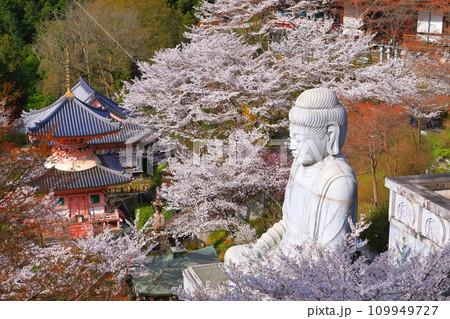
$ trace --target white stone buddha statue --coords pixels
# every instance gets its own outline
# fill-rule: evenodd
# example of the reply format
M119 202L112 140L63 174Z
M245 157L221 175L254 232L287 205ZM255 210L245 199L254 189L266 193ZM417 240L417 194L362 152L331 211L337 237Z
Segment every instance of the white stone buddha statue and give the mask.
M355 174L340 151L344 143L347 125L347 117L346 112L333 91L323 88L318 88L305 91L299 96L289 114L290 124L290 146L294 159L285 192L282 220L269 229L254 245L243 245L231 247L225 255L225 264L230 262L239 263L245 263L245 254L252 253L257 257L261 257L261 252L278 246L283 253L290 255L293 247L308 243L314 243L332 249L344 244L343 233L351 231L347 221L349 216L356 222L357 204L357 186Z

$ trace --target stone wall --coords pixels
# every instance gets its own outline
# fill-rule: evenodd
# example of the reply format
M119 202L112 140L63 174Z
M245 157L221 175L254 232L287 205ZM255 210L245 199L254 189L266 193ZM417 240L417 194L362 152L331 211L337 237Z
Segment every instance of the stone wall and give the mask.
M398 262L403 262L413 256L424 256L434 248L439 249L450 243L450 200L448 196L450 188L450 173L439 174L417 175L392 178L386 178L385 184L390 190L389 215L390 228L389 241L389 248L396 252Z

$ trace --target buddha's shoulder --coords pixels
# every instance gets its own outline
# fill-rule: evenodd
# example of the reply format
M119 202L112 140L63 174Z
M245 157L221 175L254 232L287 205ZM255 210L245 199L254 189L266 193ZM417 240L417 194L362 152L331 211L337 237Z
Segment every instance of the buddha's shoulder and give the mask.
M327 193L328 198L331 193L335 194L336 199L345 199L354 194L356 187L356 178L353 169L348 164L343 157L338 157L329 161L328 161L321 171L316 180L315 187L316 185L316 191L322 193Z
M331 178L348 177L354 177L355 175L354 171L353 170L348 164L346 161L344 156L340 154L339 156L335 157L331 160L327 161L324 166L320 173L323 177Z

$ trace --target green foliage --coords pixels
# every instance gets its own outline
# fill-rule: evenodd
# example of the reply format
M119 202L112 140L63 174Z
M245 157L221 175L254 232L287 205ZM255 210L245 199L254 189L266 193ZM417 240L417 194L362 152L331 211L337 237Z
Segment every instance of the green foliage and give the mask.
M196 15L194 15L196 11L195 7L199 6L199 0L164 0L164 3L169 7L176 10L178 12L182 15L182 23L187 26L198 23L199 19L194 16Z
M36 272L40 270L41 268L41 266L35 265L37 266L33 266L31 269L31 271Z
M178 212L175 210L169 210L165 207L163 207L162 210L162 212L166 220L170 218L176 214Z
M169 7L161 0L92 0L81 3L82 8L72 2L62 14L58 16L52 21L43 23L40 27L40 33L35 44L35 49L41 60L39 71L43 73L42 85L42 93L59 96L64 93L65 69L66 57L63 50L69 49L70 75L73 83L82 75L88 83L110 98L121 88L123 81L131 79L138 75L136 60L148 60L157 51L163 48L174 47L184 40L183 33L187 30L181 22L182 18L179 12Z
M53 103L57 98L51 94L47 95L42 94L42 90L37 87L34 87L30 89L26 104L23 106L23 110L28 111L32 109L40 109L45 107Z
M154 212L154 208L151 206L144 206L135 210L135 217L138 218L138 228L143 228L146 222L153 216ZM139 214L138 212L139 209Z
M373 197L372 180L370 174L359 173L357 176L358 196L358 207L368 206L372 207L373 201ZM384 173L379 173L376 178L377 182L378 190L378 199L380 203L386 203L389 199L389 189L383 186L386 177ZM352 164L349 165L353 168Z
M264 217L260 217L246 221L251 225L252 229L253 227L256 231L256 237L258 238L267 231L270 227L270 225L268 228L267 222Z
M430 154L435 158L446 159L450 159L450 127L446 127L444 130L438 133L428 132L427 139L431 144L432 149Z
M31 43L36 33L37 28L43 20L49 20L52 16L54 11L60 11L65 7L66 0L36 0L32 1L22 0L0 0L0 34L9 34L14 37L22 39L26 43Z
M169 164L165 163L157 166L153 171L151 178L151 187L156 187L161 185L162 184L163 172L168 166L168 165Z
M135 218L138 218L138 228L143 228L146 222L152 217L154 213L154 209L153 206L140 206L134 210L134 211ZM162 215L163 213L165 219L167 220L168 219L176 214L176 210L167 210L164 206L162 209ZM139 211L139 217L138 214L138 209Z
M280 206L276 203L272 201L267 203L266 210L262 217L255 218L247 221L250 226L256 230L256 237L258 238L277 222L281 220L281 210Z
M192 240L190 241L185 241L183 242L183 246L189 251L195 251L204 248L204 246L198 241Z
M226 240L216 247L217 246L214 246L216 249L219 259L223 261L224 259L225 254L228 249L233 246L233 243L231 239L228 239Z
M182 13L168 6L161 0L152 0L143 2L146 4L141 8L142 16L142 26L147 35L151 35L146 37L145 42L149 51L148 57L156 51L162 48L174 47L184 40L183 34L186 30L186 29L182 22Z
M9 76L15 73L19 66L21 61L19 53L20 53L20 42L15 39L8 34L0 35L0 81L7 81Z
M4 143L4 142L8 143L12 143L14 146L18 147L22 147L27 145L27 141L28 139L26 134L24 133L12 131L8 131L5 135L0 137L0 143Z
M219 258L224 261L224 257L225 253L233 244L228 232L224 230L217 230L219 231L212 232L209 236L207 240L207 245L213 245L215 248Z
M18 89L24 93L19 102L22 105L29 105L31 96L36 93L37 86L41 78L37 72L39 61L31 49L31 45L36 38L37 30L41 23L54 17L54 12L63 10L66 0L37 0L33 1L19 0L0 0L0 82L13 82L17 83ZM33 106L42 104L33 102ZM36 96L32 99L36 102Z
M389 237L389 230L388 209L388 205L381 205L377 207L373 206L366 215L366 221L371 223L368 229L363 232L361 237L368 240L368 244L370 249L375 252L380 253L385 251L388 249Z
M55 59L62 56L60 48L56 48L58 40L65 43L74 37L67 36L58 39L58 30L53 33L51 49L41 51L42 45L37 45L37 40L52 30L47 26L54 25L49 21L63 21L59 26L67 26L68 20L64 22L61 14L67 12L70 7L77 7L71 1L63 0L0 0L0 82L14 82L23 94L18 102L26 110L42 108L54 101L64 89L63 85L65 74L63 68L64 63ZM119 39L122 45L130 52L127 41L136 42L140 45L137 51L131 53L135 59L146 60L156 51L162 48L175 46L183 40L184 27L182 21L188 19L192 7L197 1L182 1L173 8L162 0L96 0L94 1L79 1L84 8L115 7L121 10L136 10L139 14L139 26L136 30L130 31L125 40ZM113 91L120 89L123 80L129 80L137 75L136 65L126 57L118 57L117 68L113 71L107 64L108 60L107 51L88 55L90 59L101 57L99 63L90 66L88 70L80 68L75 73L75 65L80 64L87 67L82 53L71 59L72 64L71 76L73 80L79 76L90 77L90 83L102 92L111 96ZM108 38L99 28L94 25L87 29L84 27L91 22L83 24L83 28L68 26L72 30L83 30L89 33L101 34L97 40L89 42L89 48L97 48L105 45ZM139 32L145 33L145 38L139 41ZM114 21L115 17L102 22L104 24ZM77 48L85 44L77 40ZM110 25L104 25L105 29L111 30ZM38 59L35 52L41 52ZM117 57L119 53L114 53L112 57ZM47 59L54 59L50 64ZM98 75L95 79L92 72ZM102 74L101 80L97 72ZM80 17L86 16L84 12ZM71 19L75 21L80 19Z
M216 247L222 243L226 240L228 236L228 232L224 230L220 230L218 231L212 232L209 236L207 240L207 245L213 245Z

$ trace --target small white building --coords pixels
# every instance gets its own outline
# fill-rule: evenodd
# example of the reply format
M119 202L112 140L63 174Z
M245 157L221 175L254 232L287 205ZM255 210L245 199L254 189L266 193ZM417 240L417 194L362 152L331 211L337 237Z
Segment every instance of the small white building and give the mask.
M438 11L420 10L418 13L417 28L416 32L419 37L422 41L431 42L443 42L444 20L444 13Z
M359 27L363 25L363 18L364 14L363 13L358 11L354 8L348 6L344 6L343 10L342 29L343 34L347 36L360 36L363 34L362 30L358 29Z

